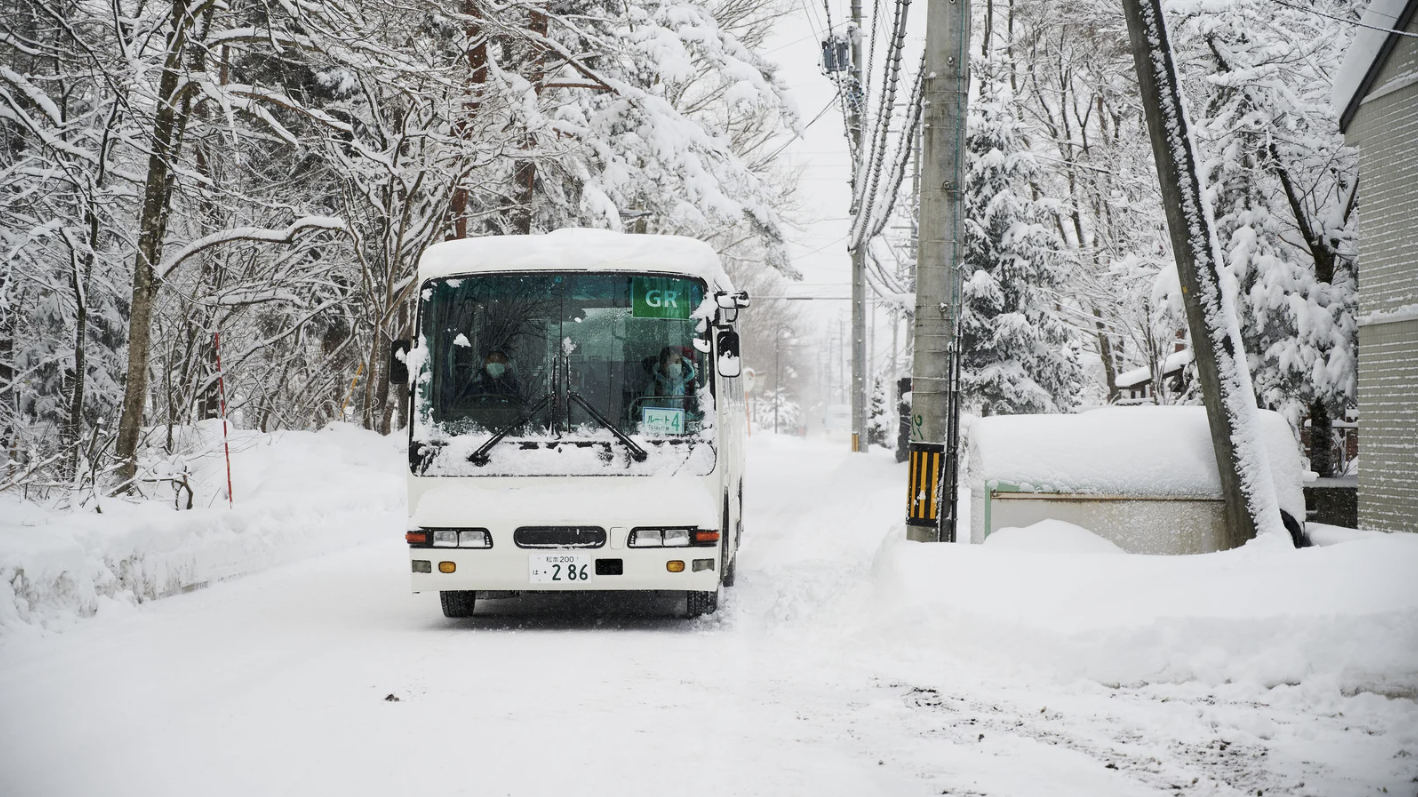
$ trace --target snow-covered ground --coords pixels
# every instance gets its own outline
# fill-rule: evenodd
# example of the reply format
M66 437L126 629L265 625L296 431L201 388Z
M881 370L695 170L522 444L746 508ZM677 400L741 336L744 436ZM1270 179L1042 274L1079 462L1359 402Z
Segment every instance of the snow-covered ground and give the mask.
M1040 541L1048 529L1018 529L982 546L908 544L901 530L905 471L883 452L852 457L843 444L759 435L751 440L747 527L738 578L718 615L690 622L677 619L669 599L489 601L484 616L457 622L440 617L436 595L410 595L398 513L379 508L399 483L396 447L387 446L393 468L337 463L306 476L319 499L295 521L356 528L346 546L324 530L317 536L333 551L135 607L120 591L91 619L15 619L0 635L0 795L440 794L1095 795L1415 794L1418 781L1418 539L1397 535L1328 534L1328 546L1296 552L1263 545L1220 554L1172 558L1119 555L1077 529ZM360 508L363 516L321 521L352 469L368 476L341 505ZM361 541L385 516L393 518L385 540ZM265 532L267 562L279 535ZM347 440L328 450L367 450ZM297 444L313 451L323 432ZM96 540L94 528L66 539ZM278 519L274 502L260 516Z
M206 452L187 461L193 510L176 512L169 485L148 485L151 501L136 503L90 496L82 512L48 511L11 493L0 494L0 638L62 629L80 618L121 605L175 594L382 537L404 522L404 487L398 443L347 424L335 424L322 431L269 434L233 430L230 435L231 489L236 501L229 508L221 421L210 421L184 433L202 438L195 450ZM177 496L184 505L189 497L184 491Z

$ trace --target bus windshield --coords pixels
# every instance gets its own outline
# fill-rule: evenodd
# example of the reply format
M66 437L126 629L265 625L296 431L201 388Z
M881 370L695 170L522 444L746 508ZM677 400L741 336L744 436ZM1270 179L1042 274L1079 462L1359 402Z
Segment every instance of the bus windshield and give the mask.
M705 357L694 347L698 319L691 317L706 295L702 281L683 277L638 274L528 273L478 275L425 282L421 295L419 347L424 350L415 387L416 442L428 443L413 467L430 475L556 474L628 469L658 471L667 458L683 465L700 442L710 450L706 433L712 419L711 383ZM480 450L497 435L504 435L486 451Z

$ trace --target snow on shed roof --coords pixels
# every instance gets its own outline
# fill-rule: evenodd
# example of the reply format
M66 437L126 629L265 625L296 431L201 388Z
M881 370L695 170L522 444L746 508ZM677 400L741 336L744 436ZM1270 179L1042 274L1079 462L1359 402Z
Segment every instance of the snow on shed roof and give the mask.
M1125 372L1114 379L1116 386L1125 389L1150 381L1152 377L1151 369L1145 365ZM1164 359L1162 366L1162 375L1167 376L1179 371L1192 361L1192 353L1190 347L1178 352L1174 352Z
M1388 52L1392 50L1399 36L1395 31L1402 30L1413 19L1418 6L1418 0L1372 0L1360 20L1360 27L1333 82L1332 99L1334 107L1339 115L1341 133L1347 128L1360 103L1371 88L1370 84L1382 67Z
M1141 406L1137 407L1107 407L1076 414L990 416L974 420L968 428L968 479L975 490L1005 482L1031 491L1134 496L1221 496L1221 487L1204 406ZM1303 475L1296 436L1288 421L1275 411L1261 410L1261 427L1281 507L1298 519L1304 517Z
M732 289L715 250L703 241L682 236L629 234L593 229L563 229L540 235L491 236L448 241L429 246L419 260L419 280L483 272L562 270L599 271L669 272L703 279L712 287Z

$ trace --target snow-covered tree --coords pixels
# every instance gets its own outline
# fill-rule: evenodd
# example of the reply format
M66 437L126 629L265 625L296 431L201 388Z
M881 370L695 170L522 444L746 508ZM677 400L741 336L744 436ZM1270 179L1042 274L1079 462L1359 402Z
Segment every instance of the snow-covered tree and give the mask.
M981 62L975 69L987 96L998 86L1008 89L1007 102L1022 125L1021 133L1035 156L1030 191L1046 208L1068 278L1055 288L1056 310L1092 356L1081 398L1085 403L1117 399L1116 375L1148 361L1138 342L1148 337L1149 316L1142 304L1170 253L1144 119L1138 104L1125 23L1116 5L1102 0L1086 0L1065 4L1044 0L987 1L976 6Z
M1063 283L1063 262L1047 208L1032 196L1031 184L1037 177L1036 161L1023 140L1022 124L1014 117L1008 85L1001 85L971 104L967 130L968 163L964 194L965 238L960 335L962 351L962 387L971 408L982 414L1058 412L1070 408L1077 397L1081 374L1069 328L1054 310L1054 291Z
M68 482L78 474L94 488L117 451L125 481L184 448L183 429L217 413L216 333L231 415L263 428L310 427L340 416L346 406L364 426L390 429L394 406L385 370L389 342L408 330L413 267L423 247L444 236L585 225L686 233L717 241L747 268L785 267L777 216L792 182L775 179L770 144L794 119L772 67L757 53L775 9L735 0L504 4L473 0L255 2L194 0L94 5L20 0L0 6L0 80L0 240L8 253L0 277L0 427L5 453L0 485Z
M888 379L878 376L873 382L868 415L868 440L870 444L889 447L894 447L898 423L894 395L894 384Z
M1247 0L1218 6L1185 4L1187 32L1205 48L1207 104L1198 142L1205 154L1219 238L1227 252L1227 263L1241 287L1242 330L1259 399L1284 413L1298 426L1308 416L1313 422L1312 468L1329 474L1329 418L1338 417L1356 400L1356 281L1353 266L1357 154L1344 144L1330 100L1330 79L1337 69L1350 31L1333 18L1353 13L1352 3L1318 2L1315 13Z
M758 244L762 257L775 268L789 273L776 206L782 200L761 159L761 147L794 124L795 116L773 66L741 41L735 31L756 38L764 28L738 4L698 0L640 0L599 4L597 14L582 6L548 34L571 50L598 53L585 61L605 90L550 88L543 93L547 127L563 144L545 166L539 184L547 202L536 215L540 228L573 223L619 229L633 219L637 231L674 233L706 238L737 228ZM558 73L566 82L573 79L566 67Z
M805 426L805 417L801 406L786 388L765 391L755 397L752 403L752 412L754 428L766 431L776 431L786 434L793 434Z

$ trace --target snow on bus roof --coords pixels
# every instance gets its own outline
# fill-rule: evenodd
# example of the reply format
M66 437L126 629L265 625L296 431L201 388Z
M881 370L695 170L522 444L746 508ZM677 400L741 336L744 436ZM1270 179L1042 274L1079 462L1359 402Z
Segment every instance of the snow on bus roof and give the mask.
M1005 482L1030 491L1135 496L1220 496L1221 486L1204 406L1155 406L1106 407L1075 414L989 416L973 420L968 429L968 480L972 489ZM1281 507L1298 518L1303 518L1303 474L1296 437L1288 421L1275 411L1260 410L1262 434Z
M703 279L709 286L731 291L731 284L714 249L700 240L682 236L630 234L594 229L561 229L546 234L493 236L448 241L435 244L424 251L419 262L419 280L486 272L557 270L588 271L670 272Z

